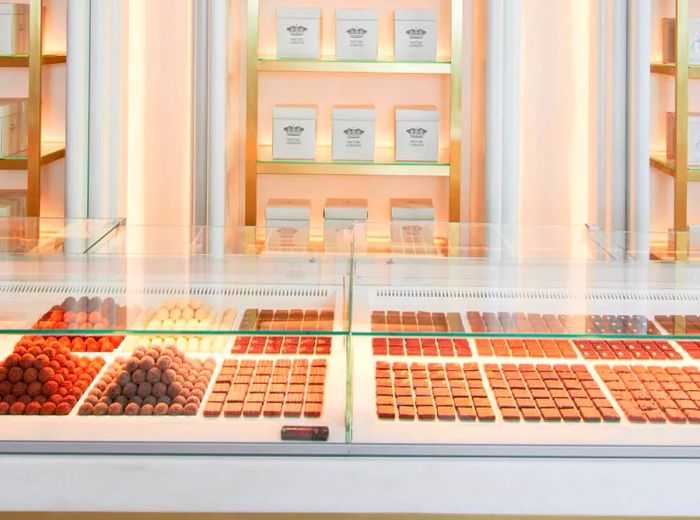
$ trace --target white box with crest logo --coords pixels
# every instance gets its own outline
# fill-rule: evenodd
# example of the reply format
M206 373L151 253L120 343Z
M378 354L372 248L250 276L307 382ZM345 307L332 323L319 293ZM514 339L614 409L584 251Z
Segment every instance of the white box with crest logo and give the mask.
M394 15L395 21L395 59L402 61L435 61L437 57L437 23L438 19L437 12L433 10L397 10Z
M350 9L336 9L336 58L351 60L376 60L378 55L378 12L374 10Z
M432 200L428 199L390 199L391 215L391 228L392 250L396 251L432 253L434 246L434 227L435 213Z
M311 59L320 57L321 19L321 10L317 8L277 8L276 13L277 58L304 58Z
M265 209L266 225L266 245L269 250L278 251L287 251L304 250L308 247L311 215L311 201L304 199L270 199Z
M332 111L333 132L332 145L332 157L334 161L373 161L375 156L375 126L376 114L373 106L348 106L344 107L334 107Z
M396 134L395 138L396 146L396 161L436 162L438 158L439 124L439 110L433 106L407 106L396 108Z
M273 108L273 132L272 153L273 159L310 160L315 159L317 112L317 107L309 106L278 106Z

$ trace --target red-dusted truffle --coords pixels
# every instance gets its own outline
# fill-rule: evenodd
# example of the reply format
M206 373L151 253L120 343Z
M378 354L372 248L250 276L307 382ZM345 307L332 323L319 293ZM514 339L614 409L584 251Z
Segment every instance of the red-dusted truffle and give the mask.
M10 404L9 404L5 402L0 402L0 415L7 415L9 412L10 408Z
M9 411L10 415L21 415L24 413L26 406L23 402L19 401L18 401L11 405L11 406Z

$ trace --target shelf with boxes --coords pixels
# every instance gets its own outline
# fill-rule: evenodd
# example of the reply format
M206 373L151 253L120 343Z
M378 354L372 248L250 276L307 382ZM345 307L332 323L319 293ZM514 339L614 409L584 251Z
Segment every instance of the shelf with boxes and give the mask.
M65 157L64 131L59 130L41 131L54 126L58 129L62 127L43 117L42 100L47 72L45 66L66 65L66 52L59 50L46 50L44 46L44 34L47 23L55 23L54 18L63 18L63 14L56 16L55 5L49 8L43 0L32 0L26 4L0 2L0 76L3 68L28 68L28 95L20 104L22 110L15 110L16 100L0 98L0 171L27 171L26 202L22 207L25 215L37 217L41 214L41 202L42 168Z
M259 54L260 42L260 3L251 1L248 8L255 18L250 25L258 28L258 33L250 36L248 50L248 89L247 134L255 136L255 146L247 145L246 180L248 185L246 200L246 224L254 224L257 218L257 175L336 175L442 177L450 178L450 217L460 214L457 206L460 171L460 142L453 134L461 123L461 48L460 44L462 4L456 1L449 1L453 46L447 59L438 50L439 19L437 10L392 10L393 50L389 54L380 34L385 28L377 9L335 9L335 53L324 52L321 44L324 27L323 13L321 8L277 8L274 14L276 54ZM272 110L272 134L267 144L258 133L260 85L262 78L271 86L271 73L321 73L329 79L334 74L434 75L448 78L450 91L449 114L428 103L422 106L395 106L392 139L385 135L377 136L377 106L334 103L331 109L331 136L317 136L319 108L315 106L274 103ZM448 116L451 123L443 126L439 120ZM437 134L445 132L451 135L439 138ZM389 13L383 5L382 17Z

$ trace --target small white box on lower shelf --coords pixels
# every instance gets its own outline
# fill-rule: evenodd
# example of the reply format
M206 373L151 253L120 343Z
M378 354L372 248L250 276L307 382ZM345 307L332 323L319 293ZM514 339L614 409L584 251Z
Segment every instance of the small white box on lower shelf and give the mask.
M437 11L431 10L396 10L395 15L395 59L403 61L435 61L437 57L437 24L438 20Z
M7 99L0 99L0 156L9 156L14 155L27 148L27 99L5 98Z
M273 110L273 134L272 151L273 159L306 160L313 160L315 156L317 116L317 107L309 106L275 106Z
M396 120L395 138L396 146L396 161L423 162L436 162L438 158L439 128L439 110L433 106L405 106L396 108L395 116Z
M378 12L374 10L354 9L336 9L336 58L348 60L376 60L378 55Z
M277 58L300 58L311 59L320 57L321 19L321 10L317 8L280 8L276 9Z
M288 250L303 250L308 248L309 240L311 213L311 204L309 200L303 199L270 199L266 207L266 242L268 249L281 251Z
M332 111L332 136L332 160L337 161L373 161L375 157L375 128L376 114L373 106L348 106L346 107L334 107Z
M28 54L29 40L28 28L29 16L29 6L25 4L21 4L2 2L0 5L0 55L5 55Z
M327 250L334 251L349 250L356 224L366 223L368 219L368 210L367 199L327 199L324 211L324 240ZM356 249L364 250L365 237L362 236L366 228L362 227L354 236Z

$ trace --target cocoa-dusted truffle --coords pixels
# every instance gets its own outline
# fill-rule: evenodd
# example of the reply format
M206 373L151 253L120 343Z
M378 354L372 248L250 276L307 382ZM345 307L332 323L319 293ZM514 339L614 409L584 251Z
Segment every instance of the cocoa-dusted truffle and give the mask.
M95 416L107 415L109 411L109 405L103 402L99 402L94 406L93 413Z
M162 375L161 379L164 384L169 385L176 381L177 374L174 369L171 368L163 372Z
M113 402L109 407L109 415L121 415L123 411L123 408L121 404L117 402Z
M93 405L88 403L84 403L80 408L78 412L78 414L82 416L87 415L92 415L94 410L94 406Z
M127 384L121 389L121 394L128 399L132 398L136 395L139 387L138 385L132 382L131 382Z
M189 402L191 403L186 404L183 410L183 415L189 416L193 416L196 415L199 407L199 403L195 404L194 402Z
M156 367L153 367L147 371L146 377L146 381L151 384L154 384L160 381L162 373L160 369Z
M10 408L10 404L9 404L5 402L0 402L0 415L7 415L9 412Z
M145 372L147 372L152 368L155 366L155 362L154 358L149 355L145 355L140 361L139 366L139 368Z
M172 362L172 360L170 356L167 355L163 355L158 359L157 363L157 367L161 372L165 372L171 366Z
M141 398L145 398L152 394L152 385L147 382L143 382L145 383L141 383L138 387L138 394Z
M154 409L154 405L150 404L145 404L141 407L140 411L140 415L144 416L148 416L153 415Z
M169 406L165 403L160 402L156 405L153 412L154 415L162 416L168 414Z
M178 382L172 382L174 383L170 384L167 391L167 395L172 398L174 398L180 394L183 390L182 384Z
M182 415L183 410L183 406L182 405L177 403L173 403L169 408L169 415L173 416L177 416Z
M133 382L138 385L146 381L146 371L145 371L141 368L137 369L133 372L131 377Z
M140 407L138 404L134 403L129 403L124 410L124 414L130 416L139 415L140 411Z

